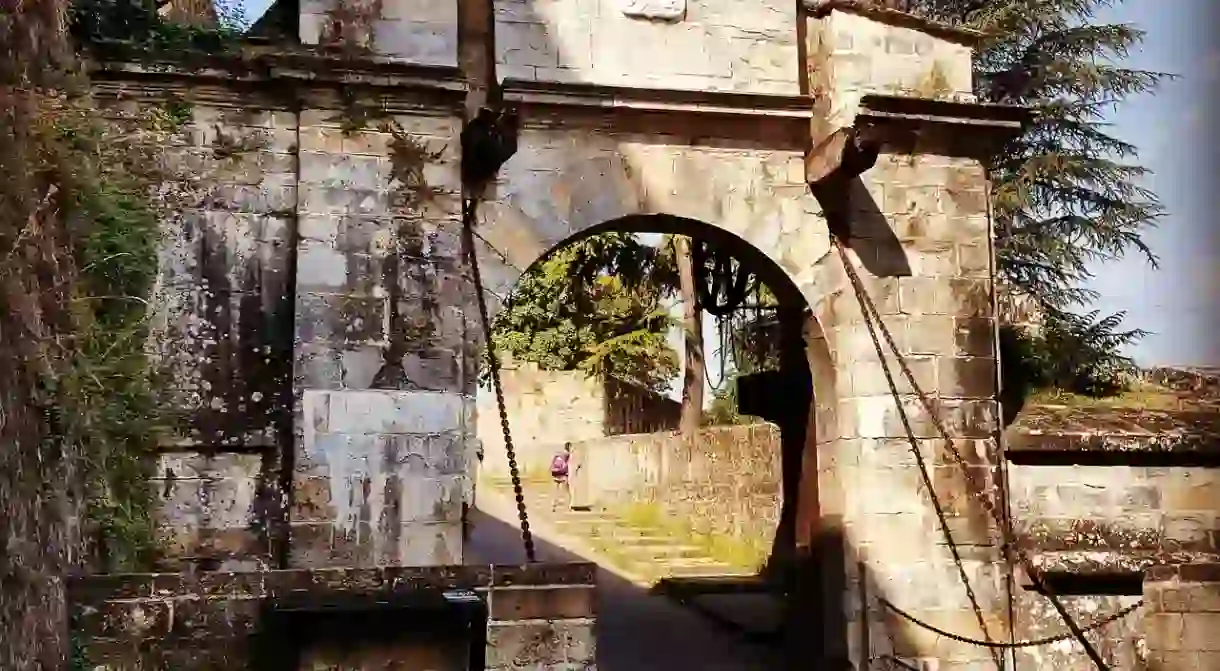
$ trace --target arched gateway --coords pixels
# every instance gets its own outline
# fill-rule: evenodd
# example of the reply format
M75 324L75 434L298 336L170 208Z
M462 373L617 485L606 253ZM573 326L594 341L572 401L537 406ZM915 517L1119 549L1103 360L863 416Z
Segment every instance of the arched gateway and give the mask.
M461 505L469 499L480 332L470 276L461 252L459 137L469 92L516 110L520 123L515 152L501 168L477 212L478 257L494 310L527 266L566 241L605 228L711 226L743 256L766 259L789 311L789 351L809 362L814 402L802 431L788 434L790 523L798 561L817 567L799 586L793 630L827 662L858 665L878 653L965 670L994 659L988 651L896 624L881 598L942 628L976 639L1011 631L1008 576L995 523L972 497L998 473L993 253L984 162L1025 121L1022 111L978 105L972 96L971 45L978 36L861 2L746 3L722 0L650 4L497 0L483 13L443 2L301 2L295 24L304 47L289 54L250 55L203 69L143 68L113 62L96 67L97 94L140 104L185 100L193 112L183 156L208 189L172 223L165 265L166 347L198 412L197 443L234 454L229 469L214 478L226 486L223 511L166 503L182 563L203 555L229 569L453 565L462 563ZM857 275L935 413L898 377L897 403L852 281ZM947 546L911 443L924 455L960 556ZM970 461L971 478L946 457L935 414ZM310 46L353 39L361 49L336 58ZM182 476L161 469L167 492ZM968 575L975 606L961 585Z

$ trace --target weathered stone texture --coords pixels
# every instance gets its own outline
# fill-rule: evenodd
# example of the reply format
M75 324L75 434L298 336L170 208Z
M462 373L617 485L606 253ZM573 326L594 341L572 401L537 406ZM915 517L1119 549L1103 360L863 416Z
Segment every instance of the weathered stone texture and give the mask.
M270 571L258 573L156 574L93 577L75 581L70 587L71 603L90 667L112 671L136 671L148 668L169 668L182 671L220 671L252 668L252 658L270 644L281 656L299 651L306 660L321 661L336 649L316 646L312 640L265 640L267 608L278 600L308 593L342 600L370 596L383 598L422 589L438 590L469 589L486 599L489 612L485 668L496 671L524 668L594 669L595 566L590 564L536 565L523 566L459 566L436 568L339 569L310 571ZM393 657L396 662L431 660L454 641L418 641L405 631ZM380 660L387 647L365 643L351 648L358 656L344 660L366 669ZM450 633L464 643L463 631Z
M466 433L470 404L461 395L427 392L369 391L306 391L303 404L304 433L295 466L291 560L293 567L308 568L335 566L402 565L415 566L456 564L462 561L461 510L470 490Z
M779 514L780 458L778 429L770 424L707 428L690 438L673 433L628 434L573 443L573 504L607 507L641 503L656 506L669 519L695 533L736 540L752 547L768 548L776 530Z
M422 389L460 393L467 390L463 366L467 328L461 270L457 194L460 187L456 163L459 120L445 117L400 115L361 130L344 132L342 111L330 109L302 113L300 232L297 272L297 383L307 389Z
M467 292L460 267L456 150L458 120L450 117L398 115L354 129L341 127L343 118L330 109L302 112L300 231L297 268L296 384L303 394L299 424L301 438L294 477L293 566L385 564L429 565L461 562L461 502L469 499L468 460L473 429L469 396L476 372L468 343Z
M369 53L399 61L422 65L457 66L458 40L457 0L303 0L299 5L299 38L302 44L341 48Z
M1220 470L1209 468L1144 467L1129 466L1057 466L1009 465L1010 502L1018 530L1043 552L1048 566L1081 571L1136 572L1165 553L1206 555L1220 553L1220 525L1216 524L1220 509Z
M551 458L568 442L578 442L610 435L670 430L676 427L680 405L671 399L637 388L589 376L584 371L541 371L535 364L506 361L500 372L518 469L528 476L546 476ZM477 433L484 455L479 467L483 475L506 477L509 472L500 418L495 396L490 390L480 389L477 398Z
M182 209L166 223L156 304L159 308L154 324L158 353L181 407L192 414L187 443L221 448L236 445L270 445L275 439L275 421L282 416L283 391L290 373L283 358L290 343L291 311L288 270L289 244L296 191L295 114L230 106L193 105L183 134L187 145L172 148L167 158L189 177L194 187L183 195Z
M1220 668L1220 588L1220 564L1211 563L1160 566L1145 575L1144 596L1148 604L1145 626L1146 668L1152 671L1181 671Z
M169 564L183 569L205 561L220 571L257 570L269 567L272 562L266 536L266 504L263 478L264 456L257 454L187 452L166 452L161 456L152 486L160 501L158 521L166 536L165 557Z
M851 11L829 11L823 15L810 17L806 33L809 57L807 64L811 94L818 97L819 117L815 122L831 129L851 126L858 110L861 97L867 94L899 95L923 98L973 100L972 76L972 49L966 40L934 36L907 25L894 25Z
M495 2L498 75L510 79L704 91L730 91L771 94L796 94L799 90L800 65L798 56L796 4L771 0L746 4L723 0L687 0L684 16L674 21L649 20L625 14L623 0L499 0Z

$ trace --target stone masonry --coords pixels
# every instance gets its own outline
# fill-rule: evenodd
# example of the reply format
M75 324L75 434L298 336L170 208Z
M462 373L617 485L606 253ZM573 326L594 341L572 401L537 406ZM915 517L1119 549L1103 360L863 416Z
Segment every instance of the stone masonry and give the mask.
M595 611L594 565L585 564L516 567L475 565L443 568L402 568L297 570L244 573L213 572L194 576L160 574L95 577L69 585L77 628L86 642L83 653L91 668L112 671L138 671L142 669L172 669L176 671L217 671L282 668L284 659L323 660L332 652L326 641L276 636L268 625L277 605L300 607L293 597L339 595L349 600L382 599L406 589L471 590L487 601L485 668L492 671L527 668L550 669L594 669L593 622ZM463 640L424 640L414 646L399 644L391 661L406 668L474 668L460 665ZM375 644L348 640L345 668L383 668ZM405 621L406 613L379 615ZM359 611L350 611L344 617L361 617ZM438 650L449 654L438 659Z
M547 475L551 458L568 442L582 441L610 435L671 430L677 426L681 405L669 398L642 388L590 376L581 371L542 371L533 363L505 362L501 377L518 466L527 477ZM481 476L508 477L509 472L500 419L495 396L490 390L480 389L477 395L477 436L484 453L479 469Z
M293 4L298 44L252 46L237 56L174 64L97 63L93 71L99 96L125 104L156 104L188 112L181 145L167 149L167 158L198 167L199 194L167 228L161 335L196 426L191 435L167 449L159 475L179 562L207 569L270 567L300 575L341 568L449 566L463 563L461 510L472 498L479 340L474 289L460 246L458 138L468 91L490 86L476 70L496 70L494 96L520 115L516 154L503 166L478 209L477 253L494 313L525 268L574 237L609 230L668 232L707 237L754 266L788 310L808 310L805 336L816 405L803 465L797 539L799 548L848 558L824 569L819 617L824 648L807 652L818 663L865 666L886 655L951 671L995 664L988 651L900 625L878 602L878 594L934 625L974 638L1007 636L1012 568L1002 554L996 527L971 496L988 495L1000 482L993 250L983 164L999 142L1020 129L1024 112L975 104L971 96L971 49L978 36L861 2L730 3L726 0L503 0L459 4L454 0L309 0ZM840 257L831 244L833 229L897 343L984 487L975 492L944 452L931 418L904 383L899 391L975 593L981 622L968 601Z

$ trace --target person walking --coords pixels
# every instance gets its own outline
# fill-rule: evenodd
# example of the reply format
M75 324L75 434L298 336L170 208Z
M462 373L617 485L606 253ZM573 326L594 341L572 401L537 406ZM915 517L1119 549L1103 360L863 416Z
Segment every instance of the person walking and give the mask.
M555 489L552 504L552 512L557 511L561 495L567 506L571 505L570 473L571 443L565 442L562 452L555 454L550 464L550 473L555 485Z

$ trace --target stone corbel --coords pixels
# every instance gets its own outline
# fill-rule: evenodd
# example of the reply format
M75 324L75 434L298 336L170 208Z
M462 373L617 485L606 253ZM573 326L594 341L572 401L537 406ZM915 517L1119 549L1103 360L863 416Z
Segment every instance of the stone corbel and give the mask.
M938 153L951 156L961 156L987 160L1002 148L1004 144L1021 133L1033 117L1033 112L1027 108L1015 106L873 94L862 96L852 129L861 142L894 153Z

